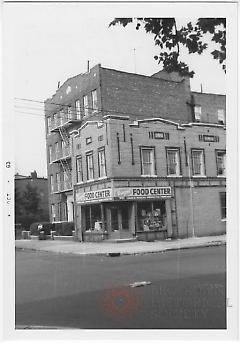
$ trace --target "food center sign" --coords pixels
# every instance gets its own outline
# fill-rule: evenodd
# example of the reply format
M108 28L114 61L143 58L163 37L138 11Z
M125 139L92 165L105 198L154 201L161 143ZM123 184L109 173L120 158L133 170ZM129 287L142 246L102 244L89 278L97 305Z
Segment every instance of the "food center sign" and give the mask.
M171 187L126 187L124 188L116 188L114 191L114 198L125 199L146 198L156 198L171 197Z
M83 193L79 193L76 190L76 202L80 203L93 202L104 201L121 200L126 199L124 200L131 199L162 198L171 197L171 187L125 187L123 188L116 188L112 189L112 188L93 191Z
M80 194L77 190L76 193L76 202L82 203L89 202L104 201L113 200L113 189L109 188L110 189L105 189L92 191L81 193Z

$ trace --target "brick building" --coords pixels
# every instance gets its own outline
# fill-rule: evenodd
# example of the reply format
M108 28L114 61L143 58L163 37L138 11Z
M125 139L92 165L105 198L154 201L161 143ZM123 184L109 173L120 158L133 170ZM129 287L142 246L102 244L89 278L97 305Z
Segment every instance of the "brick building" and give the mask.
M137 234L141 239L145 238L147 231L155 232L155 238L210 234L224 232L225 160L225 95L220 95L191 92L189 79L180 77L176 73L168 74L162 71L151 76L139 75L103 68L98 64L88 72L69 79L58 89L53 97L45 101L46 126L50 211L52 221L75 221L79 239L82 239L82 233L101 226L108 232L108 237L130 237ZM204 207L206 195L211 202L208 211Z
M83 125L73 137L73 166L73 178L76 209L76 227L81 238L82 233L88 233L99 222L103 223L103 229L108 232L108 237L120 237L125 238L135 236L144 239L151 233L156 238L199 236L224 233L226 216L225 201L225 129L223 125L202 123L180 124L158 118L151 118L133 122L127 117L106 116L100 125L98 121L90 121Z

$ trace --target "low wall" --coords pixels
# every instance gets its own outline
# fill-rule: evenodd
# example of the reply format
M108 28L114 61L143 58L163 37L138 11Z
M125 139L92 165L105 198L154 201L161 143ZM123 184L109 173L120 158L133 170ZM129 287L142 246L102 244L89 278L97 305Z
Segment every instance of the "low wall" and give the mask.
M83 241L86 242L100 242L108 238L108 233L106 232L102 233L104 232L95 232L91 231L93 232L84 232L83 235Z
M143 241L147 241L162 240L166 239L168 237L167 234L167 230L163 230L165 231L140 231L136 233L136 236L138 240Z

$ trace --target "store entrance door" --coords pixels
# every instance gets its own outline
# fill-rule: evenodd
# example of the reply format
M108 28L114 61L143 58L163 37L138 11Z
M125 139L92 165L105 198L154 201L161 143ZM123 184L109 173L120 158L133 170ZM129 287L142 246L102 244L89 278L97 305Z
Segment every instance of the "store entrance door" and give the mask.
M120 202L115 205L111 207L111 239L124 238L131 238L132 236L129 229L129 213L128 204L126 203L120 203Z

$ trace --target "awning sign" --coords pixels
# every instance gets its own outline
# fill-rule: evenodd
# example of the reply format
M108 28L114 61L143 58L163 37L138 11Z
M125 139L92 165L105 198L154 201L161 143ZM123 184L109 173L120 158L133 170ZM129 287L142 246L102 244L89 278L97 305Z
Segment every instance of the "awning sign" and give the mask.
M171 187L126 187L124 188L118 188L114 189L114 198L124 199L145 198L158 198L171 197Z
M123 200L130 199L163 198L171 197L171 187L126 187L122 188L116 188L112 189L112 188L79 193L81 192L76 191L76 202L79 203L95 202L102 201Z
M113 192L113 191L110 187L109 189L105 189L92 191L80 193L77 190L76 193L76 202L84 203L85 202L105 201L112 200Z

